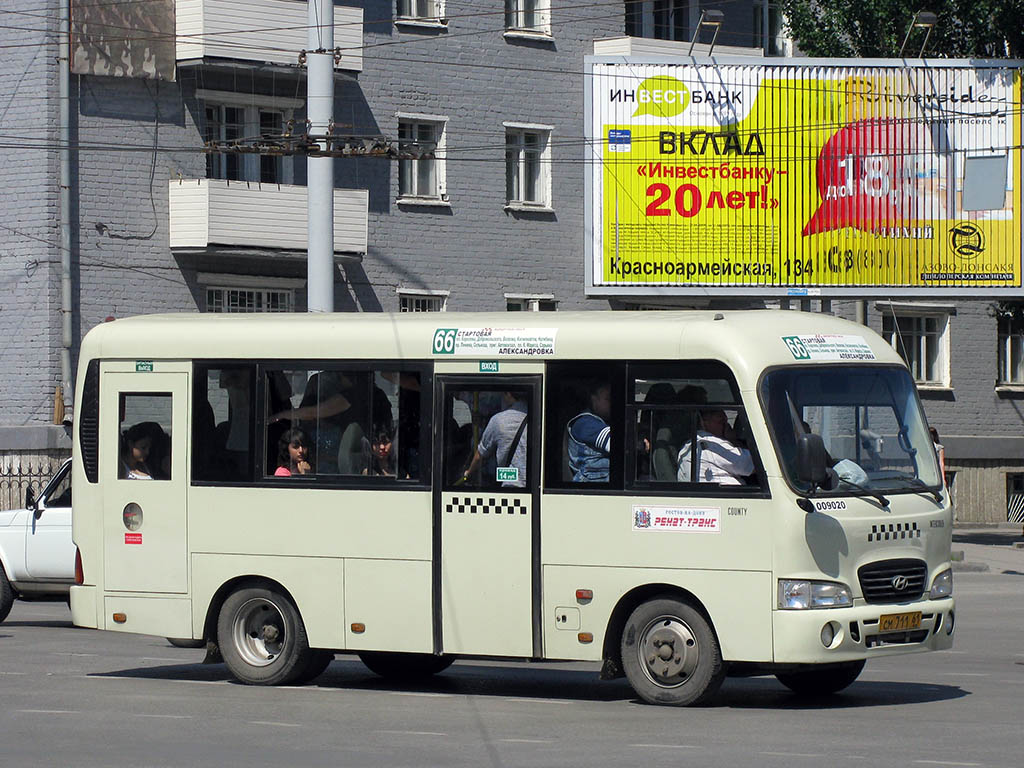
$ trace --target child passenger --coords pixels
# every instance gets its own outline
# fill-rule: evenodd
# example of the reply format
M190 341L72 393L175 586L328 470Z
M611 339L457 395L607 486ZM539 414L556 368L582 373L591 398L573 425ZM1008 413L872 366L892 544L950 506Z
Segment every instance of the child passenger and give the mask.
M309 442L304 430L293 428L283 432L279 441L278 466L273 475L280 477L285 477L297 474L303 475L312 473L312 468L308 458L309 448Z

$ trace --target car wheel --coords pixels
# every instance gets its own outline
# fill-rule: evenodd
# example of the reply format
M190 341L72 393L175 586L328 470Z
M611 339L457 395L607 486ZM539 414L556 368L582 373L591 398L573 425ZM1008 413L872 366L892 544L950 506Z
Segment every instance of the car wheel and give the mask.
M194 649L202 648L206 646L206 641L201 639L183 638L172 638L168 637L167 640L169 644L177 648Z
M9 581L2 565L0 565L0 622L4 621L9 614L13 605L15 598L14 590Z
M798 694L811 696L818 695L827 695L839 692L853 683L857 678L865 666L865 662L862 660L848 663L821 665L809 665L795 672L776 674L777 679L790 690Z
M637 694L647 703L680 706L698 705L709 701L718 690L724 677L724 669L718 640L710 624L700 612L690 605L675 599L659 598L642 603L631 614L623 630L621 641L623 668L629 682Z
M454 657L420 653L368 652L359 653L360 660L374 673L384 678L398 681L427 678L448 668L454 661Z
M218 646L229 669L240 682L251 685L279 685L294 681L307 670L311 656L305 629L298 611L289 598L272 588L252 587L241 589L231 594L221 608L218 620Z

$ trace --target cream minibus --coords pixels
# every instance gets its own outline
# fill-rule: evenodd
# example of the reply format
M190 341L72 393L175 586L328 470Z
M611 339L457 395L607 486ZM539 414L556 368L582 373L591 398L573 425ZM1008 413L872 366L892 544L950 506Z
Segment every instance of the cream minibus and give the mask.
M213 642L236 679L249 684L295 683L316 678L338 652L355 653L377 674L401 679L438 673L458 658L602 661L602 678L624 676L645 702L684 705L708 702L727 675L772 674L797 693L832 693L852 684L868 659L951 647L955 615L950 562L952 511L913 379L894 350L869 328L815 313L767 311L441 314L177 315L122 319L95 327L83 341L77 388L74 458L76 577L70 600L76 626Z

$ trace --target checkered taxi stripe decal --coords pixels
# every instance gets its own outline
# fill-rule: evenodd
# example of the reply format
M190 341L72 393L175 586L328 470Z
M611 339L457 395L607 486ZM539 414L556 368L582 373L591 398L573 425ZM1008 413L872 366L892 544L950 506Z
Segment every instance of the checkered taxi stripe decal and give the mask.
M921 532L917 523L898 523L890 524L872 525L872 529L867 538L868 542L877 541L887 541L920 538Z
M446 506L446 513L468 514L527 515L527 506L519 497L454 497Z

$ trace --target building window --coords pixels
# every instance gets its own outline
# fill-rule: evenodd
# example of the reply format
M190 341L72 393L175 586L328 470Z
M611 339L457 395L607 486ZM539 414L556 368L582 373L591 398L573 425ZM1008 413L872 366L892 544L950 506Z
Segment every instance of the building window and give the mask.
M399 296L400 312L445 312L448 295L448 291L409 291L400 289L398 292Z
M557 311L557 302L552 295L527 295L505 294L506 304L507 311Z
M1024 319L1016 314L1008 316L1002 316L998 318L998 384L1024 384Z
M403 198L417 198L431 200L445 200L443 151L445 119L403 118L399 119L399 151L413 155L399 161L399 196Z
M398 20L423 20L436 22L440 21L444 13L443 0L397 0L396 15Z
M535 126L506 123L506 200L508 205L539 206L547 208L551 206L550 185L550 140L551 128L547 126Z
M626 0L625 9L625 32L627 36L686 42L690 40L688 23L690 10L688 0Z
M549 0L505 0L505 24L508 31L526 32L550 35L550 9Z
M1024 523L1024 473L1007 473L1006 478L1007 521L1014 523Z
M196 93L202 104L203 123L201 130L204 142L236 143L242 148L249 148L257 141L267 142L280 139L293 119L294 110L303 104L302 100L263 96L248 96L236 93L199 89ZM259 154L226 151L207 154L206 178L277 184L292 183L292 163L286 163L285 158Z
M752 26L754 33L753 47L761 48L766 56L782 56L789 55L786 49L787 40L783 32L783 13L778 3L771 0L754 0Z
M283 289L264 289L209 286L206 290L206 311L216 313L261 312L292 312L294 305L294 291Z
M883 335L887 342L893 346L905 361L917 383L939 386L949 386L949 363L948 314L889 314L883 316Z

